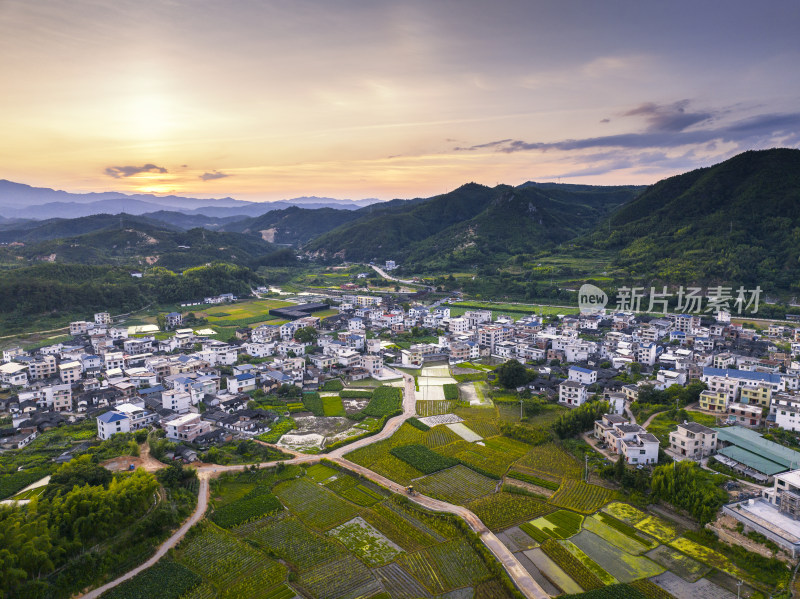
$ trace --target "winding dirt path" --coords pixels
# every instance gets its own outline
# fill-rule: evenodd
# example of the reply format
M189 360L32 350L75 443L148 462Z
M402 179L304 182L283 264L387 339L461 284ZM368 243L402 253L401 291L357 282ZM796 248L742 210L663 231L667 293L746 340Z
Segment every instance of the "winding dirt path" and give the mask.
M293 453L294 457L282 462L288 465L313 463L325 458L362 475L376 483L396 493L404 495L416 503L430 510L454 514L462 518L481 539L485 545L502 565L522 593L529 599L546 599L550 597L524 568L513 554L483 523L475 514L466 508L421 495L407 496L405 487L346 459L345 455L360 448L391 437L407 419L415 415L416 402L414 378L404 372L403 414L389 420L382 431L372 436L364 438L326 454L310 455ZM200 484L196 509L177 531L161 544L155 554L145 562L122 576L81 596L85 599L97 599L106 591L130 579L156 563L182 540L190 528L203 518L208 506L210 490L209 480L225 472L243 471L251 465L203 465L197 469ZM275 462L258 464L264 468L274 466Z

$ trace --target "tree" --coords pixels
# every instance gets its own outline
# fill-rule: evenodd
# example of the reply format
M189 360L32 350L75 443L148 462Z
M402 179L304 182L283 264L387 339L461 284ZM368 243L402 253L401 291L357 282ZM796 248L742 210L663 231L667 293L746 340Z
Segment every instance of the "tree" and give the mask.
M318 337L319 334L317 330L310 326L309 326L298 329L293 336L295 340L301 343L314 343Z
M157 324L159 328L159 330L164 331L166 330L166 315L160 312L157 316Z
M531 374L519 361L513 359L506 362L495 369L498 383L503 387L509 389L514 389L526 385L533 378Z

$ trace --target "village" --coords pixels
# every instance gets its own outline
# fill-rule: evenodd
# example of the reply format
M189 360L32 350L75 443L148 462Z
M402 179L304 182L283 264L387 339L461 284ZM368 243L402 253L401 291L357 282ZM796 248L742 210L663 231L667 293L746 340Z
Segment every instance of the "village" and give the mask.
M535 396L573 410L598 399L608 402L609 410L585 436L597 452L614 462L621 456L631 468L653 467L664 454L677 461L690 460L741 479L741 500L725 505L723 512L795 556L800 544L800 454L785 445L800 428L800 364L794 360L800 350L800 330L775 323L760 333L735 322L723 311L711 319L681 313L657 318L621 312L548 316L493 313L489 310L451 308L450 298L427 305L414 301L399 302L390 295L342 295L323 302L298 303L269 310L281 323L239 328L228 342L209 337L213 331L186 327L182 312L167 313L162 323L169 334L157 336L115 324L107 312L70 324L71 341L27 352L17 347L2 352L0 410L11 422L0 433L0 443L4 451L22 449L48 429L95 421L98 440L107 440L117 434L157 429L173 444L164 459L193 463L216 446L261 438L290 451L317 453L378 431L382 424L380 412L365 420L362 413L378 387L402 387L404 373L418 378L483 373L493 380L492 367L514 360L526 366L530 381L514 389L520 398ZM441 384L417 387L417 414L431 426L459 423L440 410L420 415L420 406L447 399ZM696 398L666 430L648 431L659 407L678 402L678 390L697 390ZM475 384L468 377L461 394L474 397ZM329 310L335 302L336 314L323 319L314 314ZM426 342L396 344L410 335Z

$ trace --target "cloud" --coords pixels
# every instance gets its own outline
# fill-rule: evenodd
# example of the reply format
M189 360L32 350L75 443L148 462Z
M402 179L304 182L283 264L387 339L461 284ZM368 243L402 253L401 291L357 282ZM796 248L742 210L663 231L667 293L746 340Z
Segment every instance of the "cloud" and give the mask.
M160 173L164 174L168 172L166 168L160 167L156 165L148 163L140 167L134 166L111 166L106 168L104 172L105 174L114 178L124 178L146 172Z
M217 171L212 172L207 172L200 176L199 178L204 181L219 179L227 177L232 176L232 175L224 173Z
M683 100L667 105L661 105L650 102L645 103L622 114L622 116L644 116L649 125L648 131L682 131L693 125L711 120L714 115L709 112L687 112L686 109L689 104L689 100Z
M601 120L600 123L609 123L610 121L610 119L609 118L605 118Z
M720 142L739 144L760 144L770 140L782 139L784 143L796 143L800 129L800 113L762 114L717 127L686 130L689 121L700 122L695 114L682 121L674 114L665 118L641 106L630 113L652 115L650 127L643 132L564 140L556 142L528 142L521 140L506 139L465 147L455 147L454 151L470 151L491 148L498 152L509 153L538 150L543 151L553 150L568 151L602 148L654 149L676 148L681 146L710 144Z

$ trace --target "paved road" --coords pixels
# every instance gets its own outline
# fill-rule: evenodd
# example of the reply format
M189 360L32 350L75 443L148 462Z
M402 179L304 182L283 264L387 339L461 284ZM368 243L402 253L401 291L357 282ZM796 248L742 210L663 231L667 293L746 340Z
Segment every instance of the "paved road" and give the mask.
M308 455L291 452L295 457L282 462L286 464L299 464L316 462L323 458L327 458L344 467L359 473L373 481L396 493L405 494L407 488L344 458L346 454L365 446L389 438L409 418L415 415L416 404L414 378L403 372L404 384L403 414L389 420L382 431L323 455ZM444 502L422 495L413 495L410 499L428 509L455 514L465 520L472 530L476 532L487 547L501 563L522 593L529 599L545 599L550 597L530 575L508 549L482 522L476 515L466 508ZM197 469L200 484L197 508L187 521L168 539L161 545L153 556L141 565L122 576L84 595L83 599L96 599L105 592L152 566L182 539L191 527L202 519L208 507L209 493L209 479L214 478L225 472L244 471L249 465L224 466L220 465L203 465ZM276 462L259 463L259 467L272 467Z
M379 267L375 265L370 265L379 275L388 280L406 284L411 285L421 286L426 288L432 291L434 287L412 280L405 280L393 277L387 273Z

